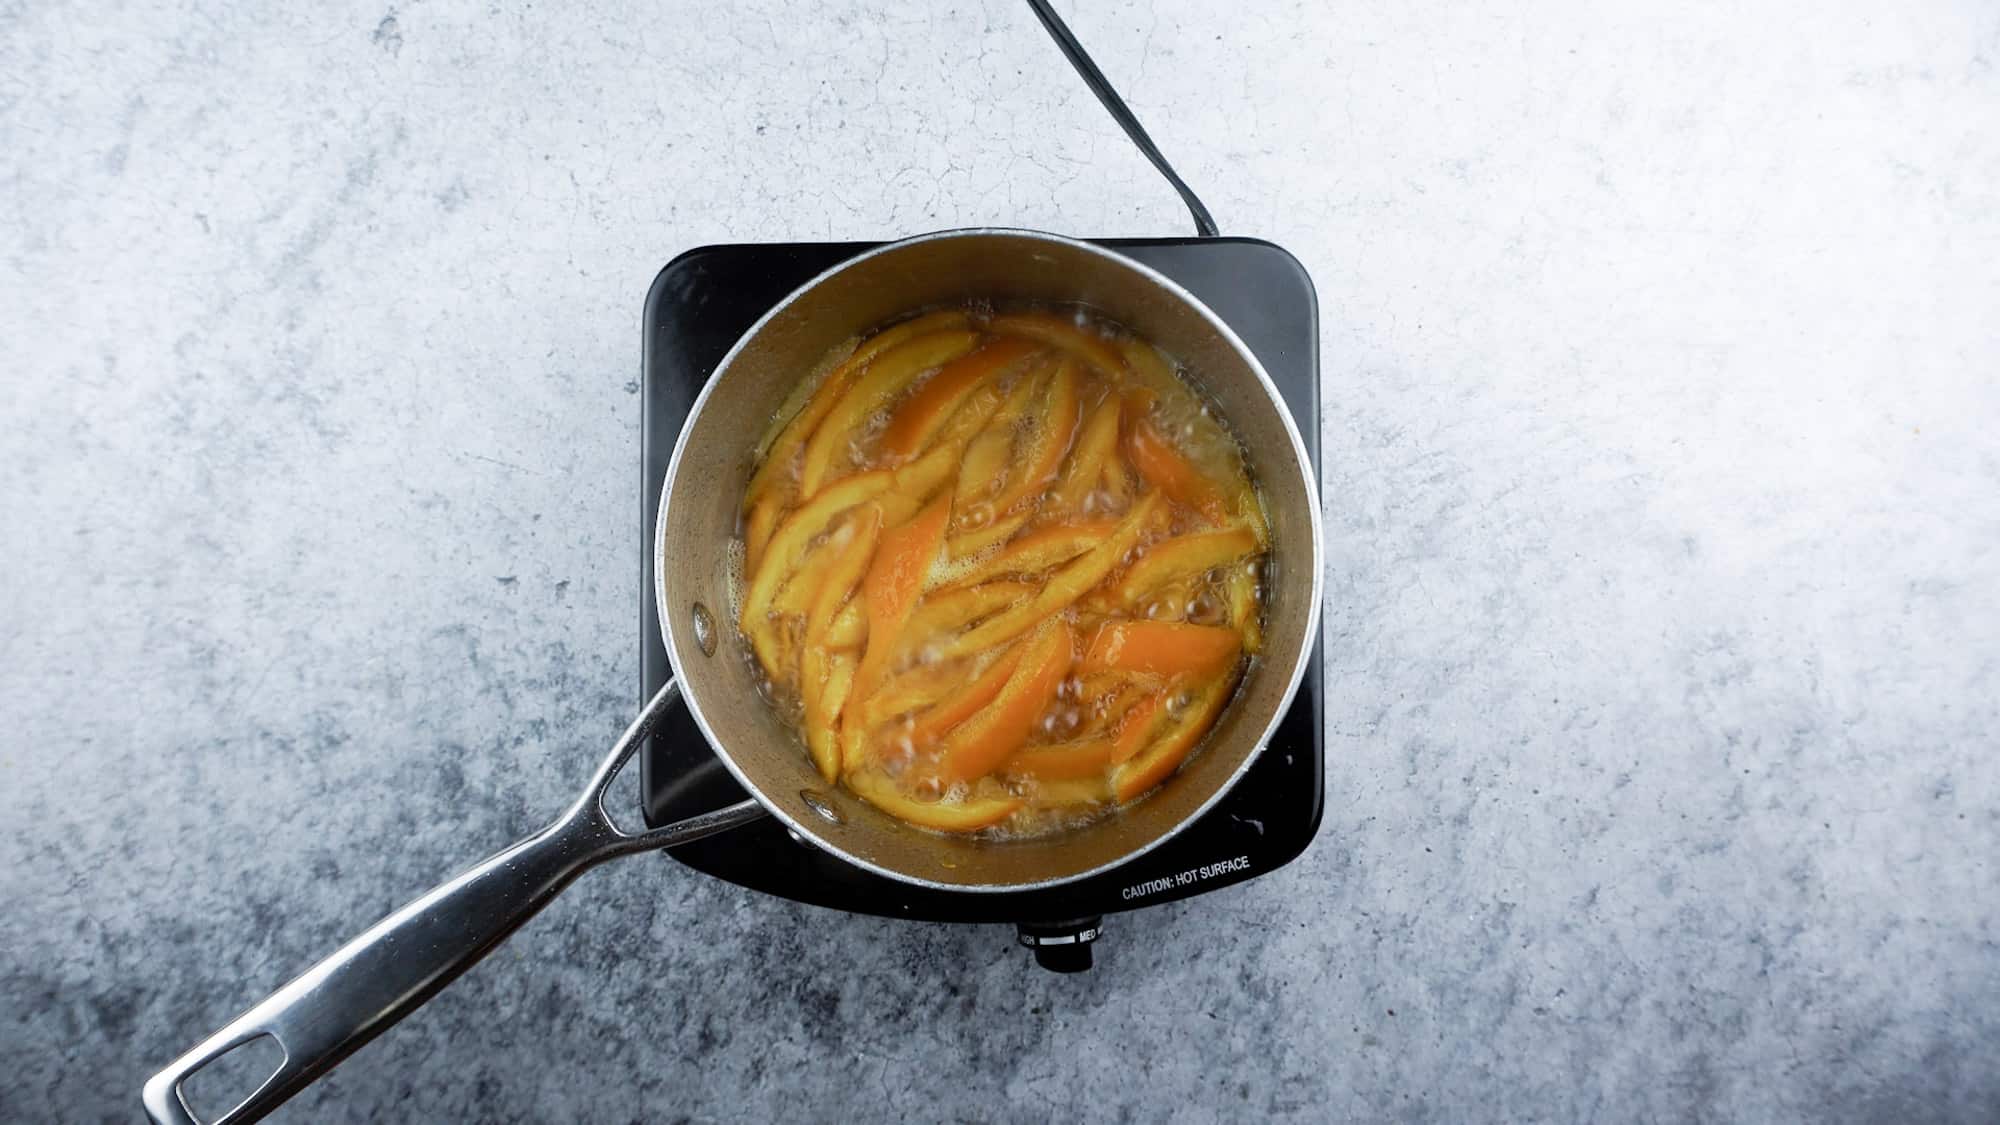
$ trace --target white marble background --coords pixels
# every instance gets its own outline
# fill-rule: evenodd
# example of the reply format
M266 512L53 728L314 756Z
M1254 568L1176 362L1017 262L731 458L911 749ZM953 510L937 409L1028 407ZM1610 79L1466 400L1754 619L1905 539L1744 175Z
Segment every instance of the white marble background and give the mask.
M1042 975L1000 929L902 925L768 902L647 858L594 873L490 961L287 1109L286 1121L876 1119L1991 1120L2000 1115L2000 765L2000 12L1989 3L1065 3L1062 9L1229 231L1281 241L1310 267L1322 301L1329 534L1327 820L1314 849L1273 878L1115 922L1088 977ZM991 221L1103 236L1181 232L1187 220L1018 4L358 3L0 2L0 576L0 1119L131 1120L143 1076L389 907L553 812L635 704L639 303L657 268L705 241L876 237Z

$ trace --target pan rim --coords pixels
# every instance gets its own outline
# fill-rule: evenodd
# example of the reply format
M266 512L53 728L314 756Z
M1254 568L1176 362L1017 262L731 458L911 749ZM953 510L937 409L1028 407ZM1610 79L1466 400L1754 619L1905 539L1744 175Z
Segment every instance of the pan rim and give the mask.
M1203 817L1231 791L1265 751L1276 728L1292 706L1318 644L1324 592L1324 535L1319 483L1303 439L1279 389L1253 351L1219 315L1174 279L1117 251L1069 236L1023 228L983 226L932 231L881 244L828 267L789 292L747 328L719 361L690 406L665 470L656 513L652 560L653 596L660 635L675 681L684 685L680 699L723 766L744 790L796 836L844 862L907 885L957 893L1004 894L1048 889L1091 878L1125 865L1153 851ZM1201 804L1167 830L1112 860L1072 874L1024 882L966 884L943 882L899 871L856 855L826 839L811 823L790 815L744 772L717 736L683 674L684 661L669 623L664 565L668 507L685 451L718 382L713 373L726 370L766 325L806 293L867 260L925 242L994 236L1044 242L1105 259L1136 273L1193 309L1247 364L1278 413L1309 497L1310 585L1304 643L1297 654L1277 706L1236 768Z

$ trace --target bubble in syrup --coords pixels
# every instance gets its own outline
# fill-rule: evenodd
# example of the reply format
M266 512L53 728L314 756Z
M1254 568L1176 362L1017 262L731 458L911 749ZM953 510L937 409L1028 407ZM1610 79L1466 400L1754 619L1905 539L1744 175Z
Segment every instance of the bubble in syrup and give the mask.
M1079 709L1073 706L1061 706L1051 712L1048 729L1050 734L1060 737L1066 737L1075 733L1083 723L1083 716Z
M885 771L891 778L898 778L905 774L915 761L915 745L907 735L895 739L883 753L882 762Z
M1073 701L1081 697L1082 683L1079 677L1073 676L1068 676L1058 685L1057 698L1066 701Z
M916 799L927 803L939 801L944 795L945 790L939 779L934 776L928 776L917 779L911 786L910 793Z
M1177 693L1169 699L1166 706L1170 717L1177 717L1186 711L1193 703L1193 694L1184 691Z
M968 506L960 518L968 530L976 530L986 527L992 520L995 513L991 503L981 501Z
M1163 599L1157 599L1147 604L1144 611L1147 620L1161 620L1170 619L1174 616L1175 608L1171 602Z
M1219 625L1226 622L1226 613L1220 601L1207 591L1203 591L1187 603L1184 612L1184 619L1191 623L1203 625Z

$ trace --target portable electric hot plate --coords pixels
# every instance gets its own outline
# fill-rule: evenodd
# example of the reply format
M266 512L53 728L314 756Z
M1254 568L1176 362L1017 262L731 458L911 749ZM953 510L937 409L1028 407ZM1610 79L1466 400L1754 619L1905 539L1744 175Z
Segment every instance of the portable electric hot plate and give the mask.
M1304 681L1264 751L1220 803L1165 844L1106 873L1058 887L1009 894L932 890L878 876L797 841L775 818L671 849L666 853L691 868L758 891L818 906L931 922L1013 922L1042 965L1067 972L1086 968L1104 915L1203 894L1269 873L1300 854L1316 834L1322 815L1323 747L1321 658L1316 639ZM720 360L751 325L795 288L830 267L878 243L721 244L692 250L675 259L658 274L647 299L642 385L641 622L642 700L651 698L670 673L652 594L651 550L665 469L691 405ZM1292 413L1318 473L1320 460L1317 306L1310 280L1296 259L1273 244L1250 238L1102 239L1104 245L1171 276L1227 322L1262 362ZM655 826L744 800L747 795L718 760L686 709L675 709L640 753L645 818Z

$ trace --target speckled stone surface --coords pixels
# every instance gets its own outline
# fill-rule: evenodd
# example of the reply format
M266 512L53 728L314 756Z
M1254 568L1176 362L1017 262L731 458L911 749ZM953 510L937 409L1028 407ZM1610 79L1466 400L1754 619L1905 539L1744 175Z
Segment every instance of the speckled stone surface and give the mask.
M1087 977L1040 973L1001 927L910 926L769 902L645 856L592 873L493 958L288 1107L283 1121L436 1120L1993 1120L2000 1115L2000 140L2000 14L1988 3L1728 5L1064 4L1077 28L1229 231L1279 240L1308 264L1321 294L1326 393L1328 816L1315 847L1274 877L1114 922ZM1105 236L1183 231L1187 220L1018 5L380 4L208 5L28 2L0 7L0 555L0 1120L132 1120L144 1076L392 906L553 814L636 705L638 311L656 269L706 241L870 237L991 221Z

